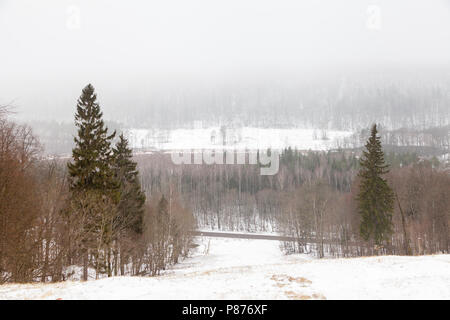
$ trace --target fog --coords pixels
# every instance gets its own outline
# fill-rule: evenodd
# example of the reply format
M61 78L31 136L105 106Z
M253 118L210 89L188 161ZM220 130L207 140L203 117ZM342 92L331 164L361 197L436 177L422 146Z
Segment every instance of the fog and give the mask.
M113 111L124 108L128 100L151 105L152 96L173 90L193 90L199 92L206 88L228 84L245 88L267 81L289 82L290 77L307 81L314 78L325 79L329 77L339 79L344 75L362 71L375 72L390 70L390 76L398 70L432 70L440 76L450 74L450 1L445 0L342 0L306 0L188 0L141 1L95 0L0 0L0 104L12 104L21 118L71 120L76 99L85 84L93 83L104 103L105 117L112 118L119 115ZM133 103L126 105L126 113L134 114Z

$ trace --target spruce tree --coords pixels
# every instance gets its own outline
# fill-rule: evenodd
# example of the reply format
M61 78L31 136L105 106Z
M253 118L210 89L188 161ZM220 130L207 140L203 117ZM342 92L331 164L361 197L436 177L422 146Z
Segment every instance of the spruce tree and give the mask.
M107 264L108 274L110 274L108 257L113 236L113 222L117 200L117 184L111 168L112 155L111 142L116 132L108 136L108 129L105 125L93 86L89 84L83 90L77 104L77 111L75 115L75 124L78 129L75 139L75 146L72 151L73 161L68 163L68 169L71 194L70 215L76 220L83 221L80 227L81 243L80 252L83 257L83 279L87 281L88 254L92 252L96 261L95 265L98 273L101 266Z
M394 194L387 182L382 176L388 173L389 169L385 162L381 144L380 138L377 134L377 128L374 124L371 130L371 134L365 146L366 150L363 151L363 155L360 160L360 170L358 174L361 180L357 199L358 203L358 209L362 219L360 227L360 233L363 239L367 241L373 239L376 245L381 245L385 239L386 241L392 232L392 214L394 202Z
M119 185L119 190L120 198L118 206L117 227L122 230L131 231L137 234L141 234L143 229L143 222L144 206L146 197L141 190L141 188L138 176L139 173L136 168L137 164L132 159L132 150L129 148L127 139L121 134L118 142L113 150L113 169L115 178Z
M111 161L112 157L111 142L115 136L115 132L108 136L108 129L103 122L102 115L93 86L89 83L83 90L77 104L77 111L75 115L75 124L78 129L77 133L77 137L74 138L75 146L72 151L73 162L68 162L68 168L70 180L70 186L72 191L79 191L94 190L106 192L115 188L113 174L111 170Z

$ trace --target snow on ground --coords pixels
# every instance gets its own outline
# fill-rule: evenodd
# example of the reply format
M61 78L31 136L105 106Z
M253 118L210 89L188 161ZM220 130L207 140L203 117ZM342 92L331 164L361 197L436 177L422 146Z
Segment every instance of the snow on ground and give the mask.
M194 255L158 277L117 277L85 282L67 282L52 284L11 284L0 286L0 299L450 299L450 255L439 255L415 257L404 257L392 256L344 259L326 259L318 260L307 255L284 256L279 249L279 242L267 240L255 240L199 237L196 241L199 245Z
M273 236L278 236L283 235L278 232L274 231L240 231L232 230L230 231L226 230L222 230L206 228L199 228L201 229L196 229L197 232L211 232L216 233L235 234L242 235L242 234L258 236L259 235L264 236L268 235ZM271 229L274 230L273 226Z
M228 128L223 130L219 127L210 127L208 128L182 129L166 130L130 129L125 132L132 147L138 149L177 150L186 150L193 149L198 150L205 149L258 150L256 149L265 150L269 148L276 149L283 149L289 147L296 148L300 150L326 150L332 148L336 148L336 141L345 137L351 136L352 132L346 131L324 131L309 129L300 129L296 128L286 129L248 127L236 128ZM223 140L224 135L226 144L225 146Z

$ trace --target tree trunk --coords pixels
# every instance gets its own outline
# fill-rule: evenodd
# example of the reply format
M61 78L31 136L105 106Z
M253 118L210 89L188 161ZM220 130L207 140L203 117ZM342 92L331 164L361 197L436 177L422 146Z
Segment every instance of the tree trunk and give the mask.
M83 281L87 281L88 279L88 252L86 249L83 255Z
M404 242L404 247L405 255L411 255L411 249L409 243L409 237L407 233L406 222L405 216L400 203L397 193L395 191L395 195L399 209L401 216L402 226L403 230Z

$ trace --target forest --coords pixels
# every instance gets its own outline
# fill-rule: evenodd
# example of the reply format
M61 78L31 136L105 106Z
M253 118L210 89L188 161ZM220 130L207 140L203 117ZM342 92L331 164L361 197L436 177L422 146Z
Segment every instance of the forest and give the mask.
M326 151L299 150L288 148L281 151L279 173L271 176L260 175L260 165L174 165L168 153L134 154L125 136L107 128L93 86L87 85L77 102L72 150L72 157L47 157L38 137L29 126L11 121L11 108L0 108L0 282L54 282L67 280L78 274L82 280L123 275L157 275L189 255L194 245L190 231L201 229L253 232L275 232L291 238L280 246L285 254L308 253L319 257L349 257L386 254L413 255L448 253L449 249L450 181L447 161L440 157L448 146L448 127L423 130L386 130L380 125L363 129L352 137L354 144Z
M181 88L151 88L152 95L145 93L133 94L135 89L125 93L126 101L116 92L105 92L110 98L110 103L105 106L105 122L111 130L124 131L133 128L170 130L180 128L193 128L196 122L201 122L204 127L213 126L228 126L274 128L307 128L316 129L319 133L328 130L339 130L350 131L355 134L347 139L342 139L336 147L345 148L362 147L371 125L377 122L384 145L434 148L434 152L438 153L443 149L449 151L449 112L450 96L448 92L450 78L435 71L421 70L419 78L414 77L407 71L384 70L383 76L359 74L354 72L341 77L332 73L305 79L280 75L264 81L244 80L207 85L194 84ZM72 138L76 131L67 112L64 117L48 119L19 117L31 126L45 147L45 153L49 155L69 155L72 148ZM134 112L130 114L123 105L132 105Z
M136 163L132 159L132 151L128 148L126 139L121 135L115 145L111 145L112 134L107 137L107 129L101 119L101 113L92 87L87 86L79 100L76 121L79 133L73 155L74 161L43 158L41 146L29 127L8 121L9 110L5 107L1 108L0 129L0 283L8 282L63 281L79 273L84 280L105 276L146 274L156 275L188 254L191 243L189 231L195 226L192 213L182 205L174 193L163 194L153 193L147 197L141 189Z

